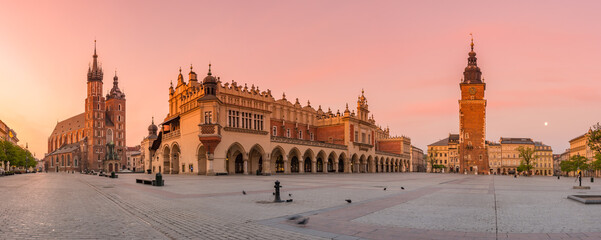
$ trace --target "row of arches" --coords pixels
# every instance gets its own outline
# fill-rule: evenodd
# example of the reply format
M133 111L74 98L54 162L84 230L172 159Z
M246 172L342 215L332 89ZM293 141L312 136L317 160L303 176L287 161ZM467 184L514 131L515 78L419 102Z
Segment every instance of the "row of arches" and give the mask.
M226 151L224 165L225 171L230 174L277 174L300 173L367 173L390 172L404 172L410 170L410 163L408 159L377 154L360 154L354 153L349 156L346 150L330 149L307 148L302 150L296 147L291 147L286 151L284 147L277 145L268 152L259 144L255 144L247 151L240 143L234 142ZM193 169L192 165L188 166L184 163L180 165L182 152L178 142L163 145L160 155L163 161L153 168L153 172L157 170L164 173L174 174L185 173L193 173L204 174L208 171L205 147L201 145L196 149L197 170Z

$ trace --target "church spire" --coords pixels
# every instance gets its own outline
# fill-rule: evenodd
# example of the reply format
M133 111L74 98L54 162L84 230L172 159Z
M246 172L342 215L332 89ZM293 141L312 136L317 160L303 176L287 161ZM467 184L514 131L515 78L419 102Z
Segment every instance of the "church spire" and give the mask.
M91 68L89 66L88 73L88 81L102 81L103 77L103 74L102 67L100 67L98 61L98 57L96 49L96 40L94 40L94 49L93 60Z
M465 69L464 72L464 76L463 83L482 83L481 76L482 74L480 69L477 65L477 61L476 54L474 51L474 45L473 36L470 32L471 40L470 45L470 49L471 51L467 54L469 55L468 60L468 65Z

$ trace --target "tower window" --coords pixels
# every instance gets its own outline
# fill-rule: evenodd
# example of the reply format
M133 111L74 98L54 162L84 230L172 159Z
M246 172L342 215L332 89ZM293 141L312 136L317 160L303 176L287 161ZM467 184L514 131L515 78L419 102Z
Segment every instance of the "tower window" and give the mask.
M211 124L212 122L212 111L206 111L204 115L205 115L204 123L207 124Z
M118 105L118 110L121 111L121 104Z
M277 136L277 126L273 126L273 129L272 132L273 130L272 134L273 136Z

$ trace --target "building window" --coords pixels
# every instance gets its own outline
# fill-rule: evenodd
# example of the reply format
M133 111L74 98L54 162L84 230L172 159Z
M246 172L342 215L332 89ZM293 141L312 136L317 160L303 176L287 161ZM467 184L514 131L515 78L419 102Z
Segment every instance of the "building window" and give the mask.
M314 135L311 131L310 136L310 140L313 141L314 141Z
M355 142L359 142L358 133L358 131L355 131L354 136Z
M290 129L288 128L286 132L286 135L289 139L290 137Z
M185 171L185 164L182 164L182 173L186 172Z
M277 126L273 126L272 134L273 136L277 136Z
M212 122L212 111L207 111L203 114L205 115L204 122L206 124L211 124Z
M238 128L239 126L239 117L240 113L239 111L229 110L228 111L228 125L229 127Z
M121 104L118 105L118 110L121 111Z
M302 134L302 130L299 130L298 133L298 137L299 139L303 139Z

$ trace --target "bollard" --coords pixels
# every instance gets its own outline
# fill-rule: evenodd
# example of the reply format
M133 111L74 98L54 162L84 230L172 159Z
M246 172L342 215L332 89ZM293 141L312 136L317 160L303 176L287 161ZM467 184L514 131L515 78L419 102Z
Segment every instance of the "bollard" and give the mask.
M112 171L110 176L111 178L115 178L115 173L116 172Z
M155 183L156 181L156 186L163 186L162 174L160 172L156 174Z
M560 179L560 175L557 175L557 179L559 180Z
M276 180L274 188L275 188L275 197L274 202L283 202L280 197L280 188L283 186L281 186L279 181L277 180Z
M579 186L583 186L581 185L582 181L582 172L579 172L578 181L579 179Z
M590 182L593 183L594 182L594 178L592 177L591 176Z

